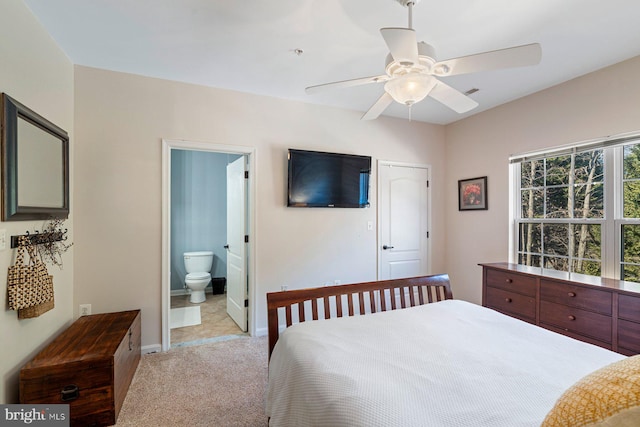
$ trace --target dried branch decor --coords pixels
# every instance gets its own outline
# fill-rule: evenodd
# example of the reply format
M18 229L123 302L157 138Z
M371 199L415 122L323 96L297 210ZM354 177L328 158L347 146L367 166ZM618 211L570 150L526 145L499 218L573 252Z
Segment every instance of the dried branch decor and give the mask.
M64 219L57 218L53 218L46 221L43 229L41 233L44 235L52 236L52 238L39 241L37 247L38 253L43 262L55 265L62 269L63 265L62 256L74 243L67 243L67 228L63 229Z

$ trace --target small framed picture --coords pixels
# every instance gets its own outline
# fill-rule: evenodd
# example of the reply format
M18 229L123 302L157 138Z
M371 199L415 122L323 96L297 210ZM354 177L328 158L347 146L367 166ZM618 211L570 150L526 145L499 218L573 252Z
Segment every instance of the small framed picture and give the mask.
M460 211L469 210L488 210L487 187L487 176L461 180L458 181L458 191L459 209Z

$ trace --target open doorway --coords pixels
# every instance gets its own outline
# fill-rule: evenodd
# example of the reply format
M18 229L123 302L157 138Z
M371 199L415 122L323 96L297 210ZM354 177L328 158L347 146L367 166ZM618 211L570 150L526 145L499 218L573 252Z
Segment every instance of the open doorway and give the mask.
M254 189L252 173L255 153L253 148L196 142L163 140L163 213L162 348L164 352L174 346L204 342L221 337L246 333L253 334L252 316L253 267L247 260L253 260L253 243L249 232L254 229Z

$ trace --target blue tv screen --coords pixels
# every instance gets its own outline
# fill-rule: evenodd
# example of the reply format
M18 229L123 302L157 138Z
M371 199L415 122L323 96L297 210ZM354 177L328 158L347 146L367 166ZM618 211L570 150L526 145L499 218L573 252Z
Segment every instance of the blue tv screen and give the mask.
M361 208L369 206L369 181L371 173L371 157L367 156L289 149L288 156L288 206L293 207Z

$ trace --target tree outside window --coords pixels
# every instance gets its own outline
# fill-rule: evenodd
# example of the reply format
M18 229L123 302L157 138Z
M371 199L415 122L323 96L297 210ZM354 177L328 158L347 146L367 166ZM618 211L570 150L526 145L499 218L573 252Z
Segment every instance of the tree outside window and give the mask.
M633 223L634 220L640 220L640 144L625 146L623 152L623 177L622 181L623 195L623 215L626 220L621 226L621 238L622 242L621 247L621 279L637 282L640 282L640 223Z
M589 151L547 157L521 162L519 166L521 212L518 220L518 264L598 276L602 275L602 224L605 218L604 191L605 170L603 148ZM640 197L640 179L638 193Z
M542 156L516 163L516 186L520 208L516 214L516 257L519 264L547 269L598 276L605 276L640 283L640 139L626 138L619 142L613 141L594 149L576 146L572 153L566 150L560 154Z

